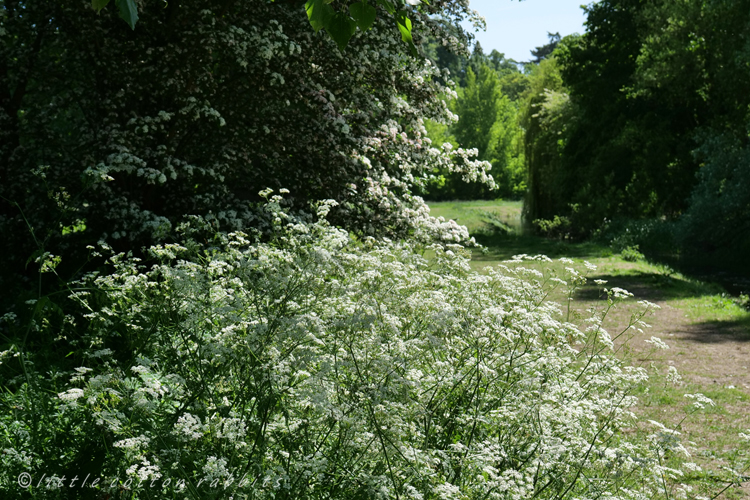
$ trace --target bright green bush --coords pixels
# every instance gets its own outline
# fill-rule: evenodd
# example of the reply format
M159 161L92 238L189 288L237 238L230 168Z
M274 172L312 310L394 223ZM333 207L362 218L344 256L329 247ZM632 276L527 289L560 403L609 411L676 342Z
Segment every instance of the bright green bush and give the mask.
M633 424L631 388L645 380L645 370L625 366L612 355L612 337L601 327L605 313L593 313L584 332L565 320L556 304L545 300L552 287L578 287L585 279L571 267L565 280L524 267L525 256L482 274L472 272L460 246L433 246L435 259L425 260L410 245L368 240L357 242L324 220L331 203L320 204L318 222L282 211L277 197L265 207L274 237L265 241L240 233L217 236L214 242L190 241L191 226L183 226L184 243L151 247L151 263L118 254L109 259L115 271L74 284L72 296L87 313L78 342L81 365L63 373L39 364L26 352L22 373L7 382L11 390L2 395L2 491L19 492L15 479L24 471L34 478L26 498L101 498L101 491L129 498L422 498L434 499L581 498L656 498L667 488L674 495L679 471L664 467L665 452L681 450L676 434L661 428L649 443L631 442L621 430ZM74 473L82 480L87 470L94 477L105 477L96 490L67 487ZM65 488L50 490L35 486L44 473L66 478ZM609 291L608 307L630 294L617 288ZM643 311L631 319L632 328L640 328ZM4 363L20 363L6 351Z
M503 92L498 72L483 62L476 72L470 67L466 70L465 87L458 89L457 98L450 106L456 114L454 123L426 122L425 127L434 146L441 146L447 142L452 148L474 148L478 159L489 163L484 166L492 173L493 182L468 182L469 177L449 165L432 170L434 175L425 185L425 196L431 200L447 200L509 198L520 198L526 191L523 145L523 131L519 124L517 103L510 100Z
M559 239L568 239L571 237L572 227L570 219L566 217L562 217L555 215L552 220L539 219L532 222L536 227L539 233L547 237Z
M620 253L623 259L630 262L635 262L640 261L645 259L645 257L639 250L638 244L633 246L629 246L623 249Z

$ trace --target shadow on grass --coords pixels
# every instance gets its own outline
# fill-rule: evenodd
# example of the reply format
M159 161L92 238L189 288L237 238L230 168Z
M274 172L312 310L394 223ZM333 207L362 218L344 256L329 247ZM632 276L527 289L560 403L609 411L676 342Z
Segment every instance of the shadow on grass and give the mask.
M622 288L634 294L635 298L639 300L648 300L652 302L668 300L709 296L723 293L723 289L717 285L694 281L686 278L652 272L653 273L634 271L627 275L604 275L590 276L587 285L581 288L576 294L575 298L583 300L594 300L607 297L602 293L602 287L610 288L617 287ZM596 279L608 281L605 285L600 286L593 284Z
M611 256L612 252L610 248L591 242L584 242L576 243L542 238L537 236L493 233L485 232L472 233L478 243L488 248L488 254L476 254L475 259L479 261L500 260L510 259L515 255L521 254L536 255L542 254L552 258L566 257L583 259L590 258Z
M585 300L593 300L599 297L601 287L593 285L593 279L607 280L607 288L620 287L634 293L636 298L654 301L691 298L723 294L728 291L736 297L743 290L750 290L750 281L744 281L739 285L741 277L730 274L702 274L693 269L678 265L674 259L648 259L662 271L646 272L635 270L624 271L625 274L590 276L589 285L580 290L578 298ZM590 241L573 242L550 239L532 235L512 234L486 231L472 233L478 243L486 247L488 251L484 254L476 252L472 259L479 262L507 260L518 254L536 255L541 254L554 259L565 257L580 259L610 258L613 254L611 247Z
M662 253L645 252L649 261L668 266L684 274L703 281L717 283L728 292L735 296L750 292L750 260L741 261L717 258L709 254L684 256Z
M720 321L709 321L696 324L691 326L689 330L684 334L684 338L696 342L708 344L712 344L730 342L750 342L750 315L748 317L736 320Z

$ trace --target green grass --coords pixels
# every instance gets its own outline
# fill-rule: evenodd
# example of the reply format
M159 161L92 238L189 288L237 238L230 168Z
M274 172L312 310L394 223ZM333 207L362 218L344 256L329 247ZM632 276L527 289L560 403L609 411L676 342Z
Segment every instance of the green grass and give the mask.
M666 368L653 366L649 381L635 392L640 401L636 412L643 422L635 432L645 434L652 430L646 422L650 420L659 421L680 432L679 439L692 456L686 458L703 469L686 477L682 481L696 489L695 493L711 498L719 491L725 488L727 475L722 473L722 468L740 468L747 451L738 441L737 432L750 427L750 415L745 411L750 405L750 396L739 389L719 386L710 387L700 384L685 382L674 384L666 380ZM715 405L701 409L695 408L685 394L701 393L713 400ZM747 490L731 488L720 497L728 499L747 498ZM670 462L681 459L686 457L673 457Z
M472 234L493 234L498 230L508 229L517 232L521 231L521 218L522 202L498 200L491 201L485 200L478 200L474 201L442 202L429 202L432 216L455 220L462 225L466 226Z

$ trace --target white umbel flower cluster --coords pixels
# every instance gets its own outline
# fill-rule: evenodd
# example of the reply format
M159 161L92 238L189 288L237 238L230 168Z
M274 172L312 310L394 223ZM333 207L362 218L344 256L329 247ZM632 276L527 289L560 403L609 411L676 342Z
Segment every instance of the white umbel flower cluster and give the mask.
M122 255L111 260L116 272L89 282L107 296L107 305L89 315L92 353L113 346L113 357L89 370L77 370L75 382L85 389L70 389L59 397L79 402L75 408L61 404L62 411L96 424L116 439L105 461L109 469L127 469L133 477L172 479L175 486L164 494L179 494L186 485L231 483L235 498L252 493L254 498L303 497L349 498L354 491L372 498L557 498L570 492L575 498L656 498L666 477L680 477L672 468L657 477L652 472L667 451L679 449L678 435L660 427L648 442L629 442L619 430L632 424L630 390L646 378L645 370L625 366L613 356L611 338L601 329L602 313L592 316L593 331L582 331L562 318L559 306L546 300L550 288L566 285L522 264L530 260L545 266L549 258L524 256L480 275L472 271L461 247L453 244L433 245L430 261L418 256L409 244L368 239L359 242L323 219L333 203L321 203L318 223L282 210L282 199L268 192L266 209L274 238L264 242L244 234L218 235L210 250L191 240L151 249L156 263L147 267ZM111 331L126 331L136 352L133 358L118 357ZM574 287L586 278L572 267L567 272ZM252 480L240 481L240 471L253 470ZM74 295L88 304L91 294ZM583 476L599 478L596 483L579 480Z

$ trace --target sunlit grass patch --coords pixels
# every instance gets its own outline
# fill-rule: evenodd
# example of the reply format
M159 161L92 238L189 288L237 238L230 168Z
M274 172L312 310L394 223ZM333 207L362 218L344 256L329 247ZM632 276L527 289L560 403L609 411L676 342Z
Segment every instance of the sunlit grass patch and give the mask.
M640 400L635 411L643 421L658 420L679 433L678 438L690 454L689 460L701 468L684 477L683 481L694 488L696 492L712 498L715 493L727 486L733 478L728 469L737 471L747 451L737 432L750 427L750 415L747 411L750 395L735 387L718 385L709 386L690 382L669 380L669 364L652 363L648 383L638 388L635 394ZM702 394L713 401L714 405L707 405L697 409L685 394ZM747 498L742 489L730 488L722 494L721 498L732 499ZM642 425L636 432L646 434L652 430Z
M491 233L505 226L511 230L520 232L521 224L521 218L522 202L505 200L477 200L473 201L439 202L428 202L430 209L430 214L435 217L443 217L447 220L452 219L462 225L466 226L471 233Z

